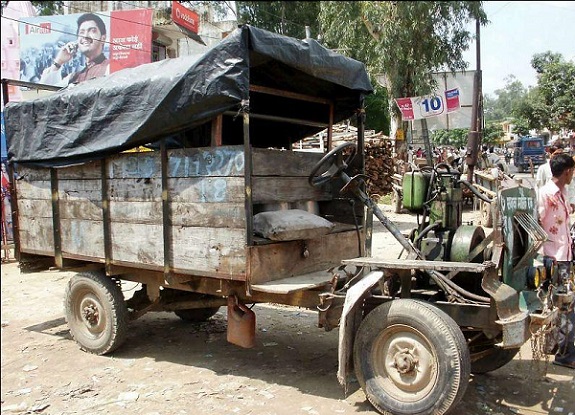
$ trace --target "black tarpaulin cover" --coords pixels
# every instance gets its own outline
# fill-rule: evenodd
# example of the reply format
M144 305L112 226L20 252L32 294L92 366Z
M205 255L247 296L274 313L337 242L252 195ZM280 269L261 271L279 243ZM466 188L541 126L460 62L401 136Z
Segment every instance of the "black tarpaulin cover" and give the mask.
M335 123L351 117L359 107L362 97L373 91L369 78L362 63L335 53L311 39L301 41L246 25L240 27L220 43L202 55L169 59L124 70L99 78L68 87L49 96L23 102L11 102L5 108L5 123L10 161L48 166L62 166L86 162L159 140L183 130L193 128L226 111L238 111L243 100L249 99L249 83L317 96L329 97L335 101ZM292 143L322 129L316 127L291 125L274 133L259 131L256 122L249 136L264 145L266 140L270 140L269 146L275 146L273 140L287 140ZM315 118L320 119L325 114L318 114Z

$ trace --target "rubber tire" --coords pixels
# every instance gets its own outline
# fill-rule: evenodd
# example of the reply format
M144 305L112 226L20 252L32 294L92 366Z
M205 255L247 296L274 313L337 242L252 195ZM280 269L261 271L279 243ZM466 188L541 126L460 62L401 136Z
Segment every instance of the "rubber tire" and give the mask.
M81 272L72 277L68 283L65 295L65 315L72 337L84 351L98 355L104 355L112 352L122 345L126 338L129 316L126 304L121 289L114 280L100 272ZM97 311L98 318L95 324L88 321L81 311L87 307L91 307Z
M186 322L195 323L204 322L214 315L219 311L220 307L211 307L209 308L183 309L174 311L175 314L181 319Z
M369 313L360 325L355 339L353 356L356 376L370 403L381 413L392 413L396 415L414 415L443 414L459 403L467 389L470 373L470 361L469 350L462 332L454 320L441 310L423 301L410 299L399 299L382 304ZM427 356L430 379L416 390L407 391L409 385L415 385L417 379L408 375L400 375L396 369L391 370L391 349L399 350L405 347L411 348L421 360ZM416 369L418 374L426 375L423 366Z
M487 339L483 334L480 338L469 344L471 363L471 372L474 374L483 374L491 372L498 369L511 362L520 350L520 348L504 349L495 347L495 343L499 341L499 339ZM475 355L482 354L481 358L476 360ZM483 355L486 350L490 350L488 354Z

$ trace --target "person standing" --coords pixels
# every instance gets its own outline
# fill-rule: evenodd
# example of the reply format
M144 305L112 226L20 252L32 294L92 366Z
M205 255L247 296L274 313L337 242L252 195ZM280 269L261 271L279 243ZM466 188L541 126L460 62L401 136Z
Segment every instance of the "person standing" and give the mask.
M553 156L559 154L563 152L563 147L558 144L554 144L547 147L547 152L549 157L548 161L544 164L540 165L537 171L536 180L537 188L542 187L552 176L550 168L550 161Z
M573 260L572 243L570 231L570 214L572 210L568 202L567 187L573 179L573 173L575 169L575 160L567 154L563 153L553 156L550 160L550 165L552 176L538 191L538 207L539 221L549 237L542 247L544 267L550 272L553 268L551 276L551 282L559 294L571 298L571 302L562 303L557 324L559 329L558 338L558 349L555 356L554 364L575 369L575 304L572 287L569 286L569 279Z
M109 60L103 53L107 32L105 23L98 15L91 13L87 13L82 15L78 18L77 25L77 41L69 42L64 45L57 54L51 65L43 71L40 83L63 86L78 83L86 80L100 77L109 73ZM82 70L70 73L67 77L62 77L62 66L71 61L76 55L77 50L85 57L86 65Z

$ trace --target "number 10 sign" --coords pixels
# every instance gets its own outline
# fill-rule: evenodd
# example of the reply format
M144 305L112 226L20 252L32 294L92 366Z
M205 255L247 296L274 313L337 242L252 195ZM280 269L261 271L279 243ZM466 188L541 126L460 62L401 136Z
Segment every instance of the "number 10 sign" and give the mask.
M460 106L459 93L459 88L447 90L443 93L439 93L419 97L397 98L396 102L402 114L403 121L414 120L437 116L459 110Z

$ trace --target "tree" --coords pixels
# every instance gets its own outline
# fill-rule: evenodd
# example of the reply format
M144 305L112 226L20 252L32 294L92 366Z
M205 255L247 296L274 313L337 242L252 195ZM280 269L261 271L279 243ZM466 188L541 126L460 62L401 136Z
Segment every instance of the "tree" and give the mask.
M533 55L531 63L538 74L538 84L528 92L524 98L518 102L514 109L514 116L519 120L523 120L525 125L530 129L536 129L540 130L547 128L551 131L559 131L560 129L575 130L575 63L565 61L560 53L547 52Z
M382 1L376 2L358 1L356 2L321 2L320 21L322 25L322 36L327 46L335 48L356 59L365 62L370 73L379 77L388 90L390 100L389 105L393 118L392 125L400 125L400 112L392 99L426 94L437 88L431 73L448 70L454 72L468 68L463 58L463 52L468 49L473 34L467 30L467 23L476 19L482 24L487 24L487 19L480 2L472 1L455 1L451 2L435 1L420 2L416 1Z
M248 23L254 26L277 33L296 38L302 39L306 37L306 26L309 26L312 36L319 34L319 23L317 19L320 8L320 2L314 1L309 2L271 1L258 1L244 2L235 2L238 10L238 19L240 23Z
M552 62L542 67L543 71L540 76L538 82L538 88L539 92L538 96L549 109L549 124L548 126L551 131L557 131L563 128L569 130L575 130L575 64L572 62L566 62L562 58L558 61Z
M519 80L514 75L510 75L505 78L506 83L504 88L495 91L496 99L487 98L484 100L485 116L486 122L492 122L494 121L501 122L510 118L514 115L521 104L527 95L527 90Z
M432 133L431 138L432 142L436 145L447 145L452 146L458 148L466 145L469 129L465 128L458 128L449 130L445 129L437 130Z
M550 51L533 55L531 62L531 66L536 70L537 74L541 74L545 72L545 69L548 65L558 63L562 61L562 55L559 53L554 53Z
M64 1L31 1L32 5L37 9L39 15L44 16L54 15L59 14L63 14L64 6Z

